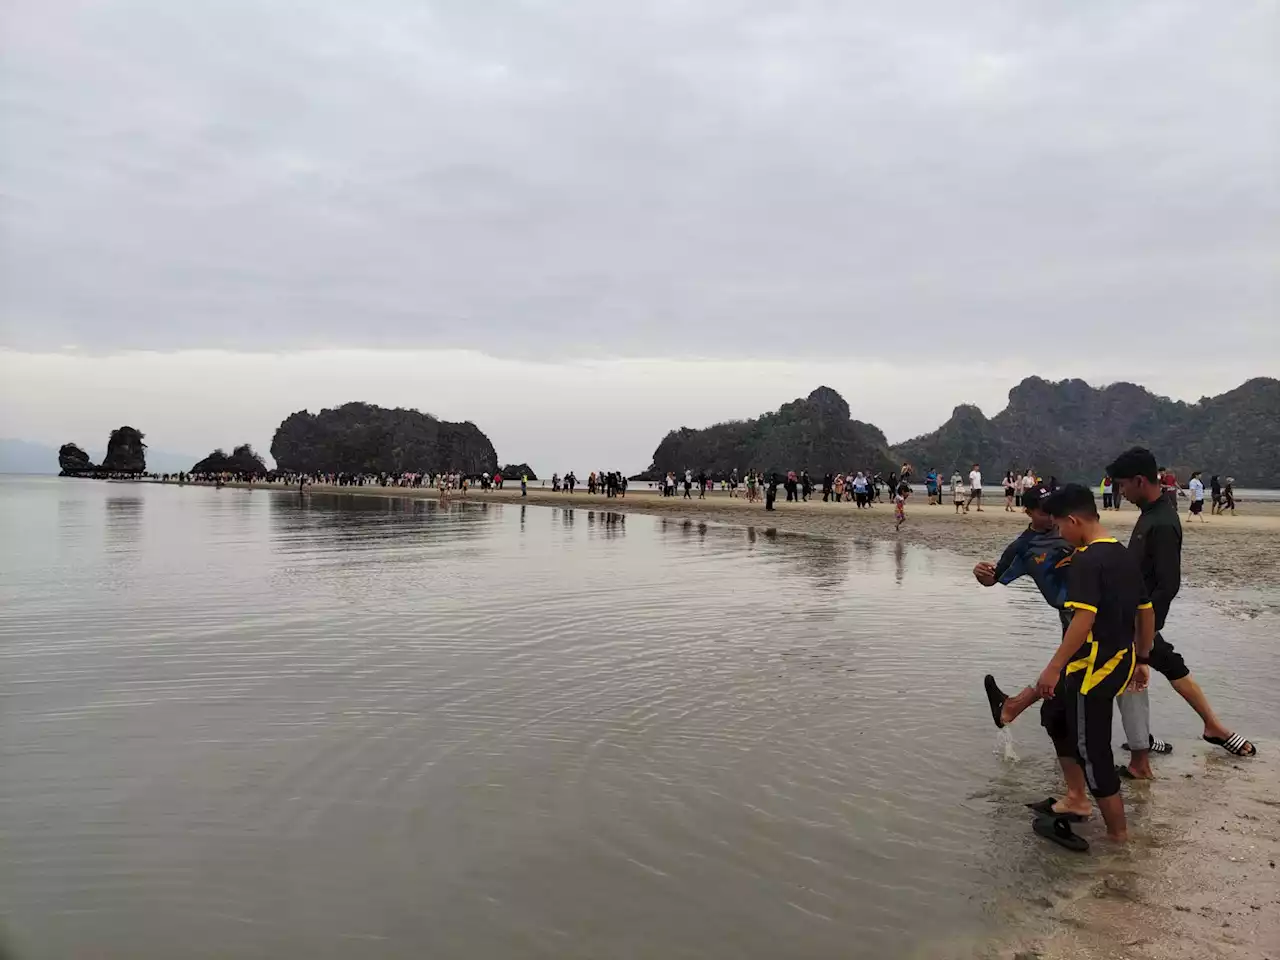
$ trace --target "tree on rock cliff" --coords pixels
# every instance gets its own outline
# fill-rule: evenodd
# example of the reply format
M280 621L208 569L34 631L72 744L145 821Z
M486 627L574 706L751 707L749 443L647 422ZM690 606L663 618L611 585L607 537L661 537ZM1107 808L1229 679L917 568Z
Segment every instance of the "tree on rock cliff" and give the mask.
M498 460L490 439L471 422L451 423L413 409L388 409L357 401L313 414L304 410L292 414L281 423L272 440L271 452L280 470L302 473L385 473L389 474L461 471L471 475L494 472Z
M228 455L220 448L216 449L208 456L194 465L190 472L198 474L215 474L228 473L249 476L264 476L269 472L263 460L252 448L250 444L243 444L234 448L232 454Z
M96 469L86 452L73 443L66 443L60 447L58 457L61 475L72 475L80 473L90 472Z
M144 434L130 426L123 426L111 431L106 454L100 468L105 472L138 474L146 471Z
M640 478L655 478L669 471L705 470L713 477L727 475L731 470L776 472L807 470L813 476L853 470L889 471L894 468L883 433L872 424L850 419L850 407L837 391L822 385L808 396L783 405L776 413L766 413L754 419L717 424L703 429L682 428L669 433L655 450L652 464Z

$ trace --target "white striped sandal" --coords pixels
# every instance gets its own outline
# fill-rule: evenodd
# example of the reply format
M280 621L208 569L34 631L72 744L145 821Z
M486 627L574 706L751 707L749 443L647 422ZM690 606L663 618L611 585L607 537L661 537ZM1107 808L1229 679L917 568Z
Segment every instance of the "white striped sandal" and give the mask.
M1152 753L1163 755L1170 754L1173 750L1173 745L1157 738L1153 736L1149 736L1149 745L1148 750ZM1128 743L1124 743L1121 748L1126 751L1130 751L1131 749Z
M1230 753L1239 757L1251 757L1256 756L1256 748L1249 740L1238 734L1233 734L1225 739L1204 735L1202 739L1211 744L1222 747Z

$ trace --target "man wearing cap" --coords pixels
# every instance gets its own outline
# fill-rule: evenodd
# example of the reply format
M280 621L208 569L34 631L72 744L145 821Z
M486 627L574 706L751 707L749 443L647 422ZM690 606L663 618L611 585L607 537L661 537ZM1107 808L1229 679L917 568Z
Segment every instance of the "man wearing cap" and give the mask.
M1175 500L1171 500L1161 487L1161 479L1154 455L1146 448L1134 447L1120 454L1107 468L1122 496L1140 508L1140 516L1133 529L1128 548L1138 559L1146 591L1154 607L1156 633L1149 659L1150 668L1163 675L1204 722L1203 740L1240 757L1256 756L1256 746L1242 735L1230 730L1221 722L1181 656L1162 634L1170 605L1179 592L1183 534ZM1132 759L1125 769L1131 778L1150 779L1149 752L1168 753L1173 747L1150 736L1149 699L1144 691L1140 696L1121 698L1120 711Z
M982 562L974 567L974 576L983 586L992 586L998 583L1007 585L1025 575L1031 576L1047 602L1061 613L1065 592L1065 577L1063 561L1071 555L1073 549L1058 535L1053 518L1039 509L1041 500L1049 495L1048 489L1041 484L1024 490L1021 503L1030 521L1028 528L1006 547L997 563ZM1063 618L1064 627L1070 618Z
M997 563L981 562L974 566L973 575L982 586L1007 585L1025 575L1031 576L1047 603L1058 612L1062 629L1066 631L1070 618L1063 608L1066 597L1066 573L1073 549L1058 533L1053 518L1041 509L1041 503L1051 492L1042 484L1024 488L1021 502L1030 522L1026 530L1007 546ZM1029 686L1016 695L1006 697L989 674L984 681L994 721L999 728L1009 723L1038 699L1034 687Z

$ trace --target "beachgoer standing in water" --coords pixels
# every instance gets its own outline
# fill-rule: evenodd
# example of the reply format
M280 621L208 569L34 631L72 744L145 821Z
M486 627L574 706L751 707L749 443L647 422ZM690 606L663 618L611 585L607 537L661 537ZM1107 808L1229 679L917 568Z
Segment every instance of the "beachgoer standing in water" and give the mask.
M1060 535L1075 548L1067 574L1067 596L1063 605L1073 616L1060 646L1036 683L1036 692L1049 702L1046 725L1059 757L1075 759L1075 765L1062 764L1070 795L1079 796L1086 785L1101 810L1109 839L1122 844L1128 838L1118 775L1110 746L1114 703L1133 677L1136 689L1145 686L1146 661L1155 639L1155 616L1135 557L1102 527L1091 490L1070 483L1046 498L1044 510L1055 518ZM1037 819L1036 832L1063 845L1078 848L1080 840L1060 818ZM1092 808L1067 808L1069 814L1086 817Z

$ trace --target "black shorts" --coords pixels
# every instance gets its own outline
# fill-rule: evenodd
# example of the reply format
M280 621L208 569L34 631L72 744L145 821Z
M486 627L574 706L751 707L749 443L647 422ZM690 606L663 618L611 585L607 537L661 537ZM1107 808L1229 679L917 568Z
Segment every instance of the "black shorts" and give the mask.
M1005 487L1005 497L1011 497L1015 495L1014 487Z
M1096 798L1107 798L1119 793L1120 784L1112 751L1112 724L1115 701L1130 679L1134 663L1134 651L1131 647L1093 668L1066 673L1061 676L1054 699L1042 702L1041 715L1042 723L1054 743L1057 756L1076 760L1083 767L1090 792ZM1087 682L1091 684L1088 691L1083 690Z
M1176 681L1189 676L1190 671L1180 654L1163 638L1161 634L1157 632L1149 658L1150 667L1171 682Z
M1190 513L1193 515L1197 515L1201 513L1203 508L1203 500L1193 500L1190 506Z

